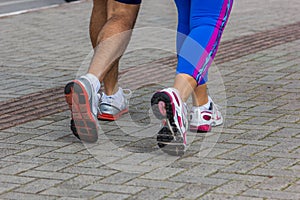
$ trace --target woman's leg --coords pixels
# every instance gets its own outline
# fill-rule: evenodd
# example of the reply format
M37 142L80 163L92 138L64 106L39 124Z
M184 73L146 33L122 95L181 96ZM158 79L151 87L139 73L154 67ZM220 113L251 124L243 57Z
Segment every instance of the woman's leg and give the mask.
M196 83L191 85L191 88L195 89L194 101L195 105L201 105L207 103L208 99L206 91L206 85L202 85L207 82L207 72L210 65L216 54L222 33L226 24L232 5L233 0L216 0L212 1L208 0L191 0L190 17L190 28L191 30L188 36L185 40L180 50L178 58L177 76L176 77L174 86L178 89L184 101L186 100L192 91L188 89L183 90L179 87L185 82L193 84L192 77ZM182 74L186 74L184 78ZM176 78L181 77L183 78Z

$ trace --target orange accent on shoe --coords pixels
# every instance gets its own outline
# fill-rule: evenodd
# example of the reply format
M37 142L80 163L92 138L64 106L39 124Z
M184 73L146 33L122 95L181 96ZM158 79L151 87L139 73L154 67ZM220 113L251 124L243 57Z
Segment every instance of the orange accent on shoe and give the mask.
M115 115L108 114L104 113L98 113L98 119L102 120L113 121L117 120L118 119L124 114L128 112L128 109L125 109L123 110L117 114Z

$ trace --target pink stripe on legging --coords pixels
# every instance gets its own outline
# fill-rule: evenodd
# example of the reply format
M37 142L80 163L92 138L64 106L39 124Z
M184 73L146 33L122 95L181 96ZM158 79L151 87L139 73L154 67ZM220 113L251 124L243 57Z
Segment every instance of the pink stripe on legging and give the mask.
M220 31L224 31L222 30L226 24L226 21L222 28L222 25L223 21L226 16L227 7L229 3L230 0L225 0L222 7L218 20L212 35L210 40L205 49L197 65L196 64L196 68L194 71L193 77L197 77L201 69L206 62L206 59L210 59L209 60L202 73L203 74L205 74L207 70L215 56L218 46L217 44L217 46L214 53L211 56L211 58L208 57L210 52L215 49L212 48L215 46L216 42L219 43L218 36ZM200 77L200 79L198 80L198 84L199 83L202 77ZM229 15L229 11L227 14Z

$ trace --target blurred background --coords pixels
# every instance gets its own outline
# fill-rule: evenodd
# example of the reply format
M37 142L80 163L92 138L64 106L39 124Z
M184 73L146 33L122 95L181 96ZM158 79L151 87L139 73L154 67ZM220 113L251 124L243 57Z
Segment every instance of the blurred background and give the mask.
M52 6L54 6L66 3L78 1L80 0L0 0L0 16L6 16L15 14L29 11L30 10L42 8Z

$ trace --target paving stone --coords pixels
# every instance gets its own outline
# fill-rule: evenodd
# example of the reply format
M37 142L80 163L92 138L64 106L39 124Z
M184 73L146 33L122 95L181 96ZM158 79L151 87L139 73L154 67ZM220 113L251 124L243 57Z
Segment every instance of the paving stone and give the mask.
M41 165L42 164L53 161L55 159L47 158L42 158L29 156L25 156L11 155L12 156L8 156L2 159L5 161L14 162L18 162L25 163Z
M37 194L30 194L24 193L12 192L8 192L10 193L5 193L1 195L0 194L0 198L7 199L12 199L17 200L22 199L39 200L41 199L46 200L54 200L57 198L54 196L43 195Z
M255 186L255 188L259 189L268 190L274 190L279 191L283 190L288 187L288 186L293 184L296 180L295 178L279 177L275 177L267 179L265 181Z
M199 199L199 197L207 192L213 188L213 186L204 184L188 184L183 187L172 193L170 196L171 197L178 199Z
M102 193L99 192L91 191L80 190L66 189L52 187L40 193L40 194L49 195L57 196L62 197L72 197L85 198L87 199L95 197Z
M23 193L31 193L35 194L47 189L50 187L55 186L55 185L60 183L62 181L56 180L42 179L38 179L34 181L21 186L17 189L15 191Z
M237 162L227 167L222 169L221 171L224 172L238 173L245 174L249 171L263 164L263 162L241 161L237 161Z
M22 176L36 178L48 179L57 180L66 180L76 176L75 174L68 173L64 173L48 171L44 171L30 170L32 171L27 171L20 174Z
M0 174L0 180L1 180L0 182L3 183L10 183L21 184L25 184L33 181L34 180L36 179L32 178L26 177L11 175L6 175Z
M267 176L263 176L255 174L251 175L245 174L227 173L224 173L220 172L221 173L217 173L210 176L210 178L218 179L222 179L223 181L224 182L228 182L225 180L234 180L241 181L258 182L258 183L263 181L269 178Z
M163 199L168 196L171 192L170 190L166 189L159 189L152 188L144 190L136 195L135 195L131 197L129 198L133 200L144 199Z
M86 187L95 183L102 179L102 177L101 176L87 175L79 175L75 177L70 179L63 182L57 186L58 188L71 189L80 189L84 187Z
M243 194L255 197L266 198L270 198L287 199L298 199L300 198L300 194L298 193L286 192L282 191L278 191L262 190L254 189L250 189L243 193Z
M130 194L135 194L145 189L145 187L130 186L126 185L115 185L99 183L95 183L97 184L94 184L84 188L85 190L89 190L105 192L121 193Z
M159 179L164 180L176 175L184 171L184 169L176 168L166 167L162 167L148 173L141 177L143 178L154 179Z
M276 169L285 169L289 168L289 167L294 165L294 164L298 161L294 159L282 158L276 158L266 163L263 163L265 164L261 166L265 168Z
M127 183L126 184L126 185L130 185L143 187L154 188L159 188L172 190L176 190L181 187L185 185L185 183L174 182L170 181L153 180L149 179L137 178Z
M30 169L32 169L38 166L37 164L21 163L17 163L11 166L8 166L0 169L0 174L4 174L13 175L20 174L20 173L28 171Z
M131 196L126 194L109 193L104 193L104 194L98 197L94 198L96 200L104 200L111 199L118 200L122 200L129 199L127 198Z
M1 182L0 190L0 194L7 192L14 189L15 188L19 187L21 185L13 183L9 183Z
M295 193L299 192L300 186L299 182L298 184L291 185L291 186L285 189L285 191L286 191L289 192L287 191L295 192Z
M60 159L58 160L57 160L50 162L44 164L36 168L35 169L35 170L44 171L51 171L56 172L66 168L72 166L76 163L76 161L64 160Z
M220 199L227 199L244 200L263 200L263 198L259 198L248 196L239 196L241 195L237 196L233 195L219 194L210 193L206 195L201 197L201 199L205 200Z
M264 176L268 176L271 177L275 176L284 177L291 177L300 178L300 174L295 171L291 170L284 169L286 170L280 169L273 169L261 168L257 168L249 172L249 174Z
M115 184L123 184L132 180L135 179L141 175L137 173L135 173L119 172L101 180L100 182L102 183Z
M239 181L233 180L215 189L214 192L220 194L238 195L251 188L258 183L254 182L246 181Z
M93 175L102 177L109 176L116 173L117 171L112 169L102 168L104 167L96 168L81 167L73 166L72 166L65 169L61 170L61 172L66 173L70 173L84 175Z

